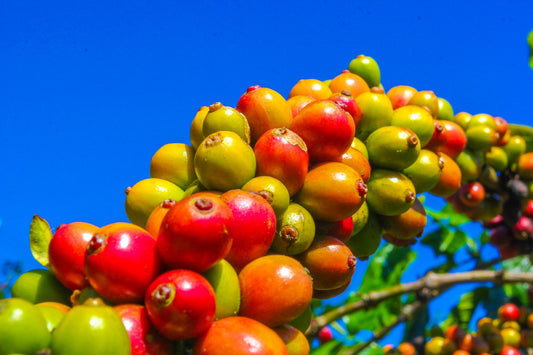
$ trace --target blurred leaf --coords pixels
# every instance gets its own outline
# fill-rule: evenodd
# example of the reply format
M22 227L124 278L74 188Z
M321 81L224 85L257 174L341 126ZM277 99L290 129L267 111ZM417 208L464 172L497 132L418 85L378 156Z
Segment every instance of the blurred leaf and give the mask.
M318 348L314 349L310 352L310 355L329 355L338 350L342 347L342 343L334 339L324 344L319 346Z
M457 324L464 329L468 329L468 326L471 318L478 305L482 302L486 301L490 294L490 288L486 287L479 287L470 292L464 294L460 299L457 305L453 307L448 318L443 322L439 325L444 329L448 328L451 324Z
M416 253L409 248L399 248L387 243L383 248L379 250L370 263L359 290L360 293L364 294L369 292L378 290L400 283L401 277L409 265L416 258Z
M49 263L48 256L48 249L49 243L52 237L52 233L49 225L47 221L39 216L35 215L31 223L30 230L30 247L34 258L41 264L46 267L47 267Z
M479 255L479 249L477 243L471 238L467 236L466 237L466 245L470 255L474 256L477 258Z
M461 230L454 231L448 230L443 234L443 239L440 246L439 251L443 253L454 254L462 247L465 245L467 237L465 233Z
M503 288L507 297L512 298L518 301L523 305L527 305L528 303L528 294L529 284L519 283L515 283L513 284L507 284L503 286Z
M481 233L480 240L481 244L485 244L489 243L490 238L490 234L486 231L488 230L483 230L482 235Z
M384 353L382 347L378 344L374 342L360 352L359 354L364 355L383 355ZM340 352L339 355L343 354L343 352Z
M459 226L465 223L471 222L471 220L463 214L455 211L448 202L440 211L434 211L430 209L426 208L427 213L434 218L437 223L443 225L442 221L448 221L449 226Z

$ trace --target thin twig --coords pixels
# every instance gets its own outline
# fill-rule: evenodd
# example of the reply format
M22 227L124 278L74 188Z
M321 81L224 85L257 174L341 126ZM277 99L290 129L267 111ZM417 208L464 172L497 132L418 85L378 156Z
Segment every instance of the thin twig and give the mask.
M386 289L378 291L374 291L361 296L361 300L346 304L339 307L315 318L306 333L309 336L315 336L322 327L344 316L355 312L359 310L371 308L384 301L408 293L417 292L425 288L431 291L439 294L454 285L463 283L478 282L491 282L499 284L516 283L533 283L533 273L506 272L502 270L475 270L473 271L457 273L438 274L431 272L418 280L408 283L396 285Z

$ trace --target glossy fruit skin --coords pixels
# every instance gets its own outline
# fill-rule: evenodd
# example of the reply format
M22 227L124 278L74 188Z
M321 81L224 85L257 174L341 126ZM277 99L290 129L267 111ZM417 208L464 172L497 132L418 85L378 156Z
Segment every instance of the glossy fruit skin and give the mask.
M401 107L394 110L392 118L391 125L407 128L411 130L416 134L420 141L420 146L423 147L431 140L434 132L434 120L432 117L430 112L426 109L416 105L408 105Z
M220 103L219 101L209 106L209 110L203 122L202 131L204 138L219 131L231 131L238 134L246 143L250 144L250 127L246 118L242 113L231 107L225 106Z
M92 354L112 354L123 355L131 353L130 339L119 315L112 307L106 305L99 299L89 299L81 305L74 307L65 315L52 334L51 350L54 355L81 354L79 355Z
M215 320L216 320L237 315L240 307L240 286L237 272L229 262L223 259L220 262L202 274L212 286L215 293L216 307Z
M280 326L273 329L280 337L284 342L287 348L289 355L308 355L311 351L309 342L303 332L292 326L287 324L285 324Z
M486 163L497 171L504 171L508 166L508 158L506 152L502 148L497 146L493 146L485 155Z
M368 151L365 144L359 138L355 137L354 137L351 144L351 148L353 148L362 153L366 160L367 159L368 161Z
M434 120L434 129L433 134L430 140L424 147L426 149L436 152L446 144L447 140L447 134L446 129L442 122L444 122L439 120Z
M355 100L351 94L348 90L344 90L338 93L331 95L328 99L334 102L338 106L342 109L349 113L353 120L356 128L360 121L362 114L361 110Z
M311 301L313 290L312 279L301 264L294 258L288 256L272 254L264 256L254 260L245 266L239 274L241 293L241 305L239 313L240 316L252 318L270 327L275 327L291 321L304 311Z
M0 300L0 354L13 354L17 353L24 354L34 354L41 350L48 348L51 340L51 335L47 327L46 321L39 309L29 302L23 299L14 297Z
M233 240L231 247L225 258L228 261L238 270L239 270L252 260L257 258L266 254L272 243L276 229L276 218L275 213L268 201L256 194L238 189L234 189L226 192L220 196L221 200L228 206L232 213L233 217L232 226L230 230L230 234Z
M438 98L438 105L439 107L437 119L442 120L455 121L455 117L453 109L451 105L446 99L439 97Z
M366 143L369 155L369 161L372 167L379 168L385 168L400 171L412 165L417 159L421 149L420 141L415 133L409 129L397 126L386 126L377 129L368 136Z
M367 221L363 228L358 232L352 235L346 243L354 255L361 260L368 260L369 256L375 253L379 247L382 237L383 228L378 215L373 211L369 209L368 214Z
M327 221L339 221L351 216L358 210L364 201L367 190L366 185L359 174L348 166L342 163L334 162L326 162L314 166L307 174L301 189L295 197L295 201L308 210L315 219Z
M333 340L333 334L331 329L329 326L325 326L319 330L318 337L321 344L323 344Z
M353 118L345 111L330 100L317 100L304 107L294 118L290 129L300 136L306 144L308 151L310 162L320 162L332 160L342 155L351 145L355 132L355 124Z
M460 197L462 202L466 205L470 207L474 207L480 204L484 200L485 196L485 190L484 186L480 183L476 181L463 185L459 191Z
M352 215L352 220L353 228L350 237L345 240L342 240L345 242L349 240L353 236L357 234L364 228L368 221L370 212L368 206L368 205L365 201L355 214Z
M33 304L44 302L58 302L66 305L70 304L69 299L70 291L61 284L55 277L52 272L47 269L34 269L24 273L18 277L13 286L11 292L11 297L21 298Z
M314 289L313 292L313 299L317 299L322 300L329 299L340 295L346 291L350 284L350 280L343 285L337 288L326 290L320 290Z
M371 57L360 54L350 62L348 68L349 71L362 77L367 83L369 87L379 86L381 82L380 70L377 62Z
M400 86L395 86L391 88L387 91L387 95L392 103L393 109L396 109L403 106L407 105L412 97L416 94L417 90L412 87L404 85L398 85Z
M275 235L271 246L272 250L278 253L286 255L296 255L302 253L311 245L315 237L316 231L316 224L311 214L302 206L296 203L291 202L286 210L277 219L277 226Z
M36 308L38 308L41 313L44 317L46 321L48 330L51 332L55 329L64 316L70 309L70 307L60 303L54 302L44 302L35 304Z
M499 137L495 129L486 125L480 125L472 127L470 125L465 132L467 140L467 147L473 150L478 151L485 152L490 150L490 148L496 145L498 141Z
M439 153L439 157L443 160L444 164L441 176L438 183L429 192L434 195L444 197L448 197L454 194L461 186L462 176L460 168L457 164L452 158L447 155L443 153Z
M290 97L287 101L287 102L290 107L291 112L293 118L308 104L316 100L314 97L303 95L298 95Z
M461 171L461 182L464 184L471 182L478 179L480 177L482 165L478 154L470 149L466 147L455 159L455 161L459 167Z
M498 317L503 321L517 321L519 317L520 312L518 307L515 304L511 303L507 303L499 307L498 312Z
M529 152L531 153L525 153L523 154L518 158L517 171L521 178L528 179L532 179L533 177L533 152Z
M199 338L195 343L193 351L193 355L247 355L253 353L268 355L288 355L287 348L278 334L273 330L258 321L249 318L237 316L222 319L214 322L211 328Z
M240 97L235 108L239 111L244 114L247 119L250 126L252 143L256 142L263 133L271 129L281 127L290 127L292 122L292 115L291 110L285 99L277 92L271 89L257 86L253 86L247 89L247 92Z
M313 281L313 288L316 290L329 290L339 288L349 283L356 267L357 260L348 247L341 241L336 238L329 236L325 236L316 238L311 246L302 254L297 257L304 267L308 269Z
M360 108L362 113L362 116L356 131L355 136L362 141L365 141L370 134L377 129L384 126L390 126L392 120L393 110L392 104L388 96L383 93L383 90L379 90L376 88L369 92L364 93L356 97L356 101Z
M289 98L299 95L303 95L312 97L318 100L326 99L332 95L332 92L328 85L321 81L316 79L302 79L297 82L292 88L289 94Z
M439 121L444 127L446 131L446 143L437 150L440 152L442 152L454 159L465 149L467 142L465 131L457 124L453 122L449 121Z
M384 169L375 169L372 173L368 185L367 202L370 208L379 214L387 216L392 216L400 214L408 210L414 204L416 197L416 192L413 184L405 175L400 172Z
M255 176L256 168L256 158L253 150L237 133L229 131L219 131L206 137L202 142L196 151L194 159L195 172L199 181L206 189L210 190L227 191L233 189L242 187L246 182Z
M161 223L164 217L168 212L177 202L172 199L167 199L162 202L157 206L154 209L150 215L146 223L145 228L156 240L159 234Z
M437 120L439 108L438 98L433 91L427 90L422 90L414 94L409 101L409 105L416 105L422 107L426 107L431 113L433 118Z
M157 243L157 249L164 264L171 269L185 268L200 272L206 271L227 255L231 247L233 240L231 233L233 221L233 214L231 210L220 197L208 192L200 192L187 197L180 201L168 211L162 221Z
M207 331L214 321L216 304L214 289L203 276L191 270L179 269L174 269L159 275L148 287L145 298L145 306L151 321L158 331L167 338L173 340L179 340L195 338Z
M470 113L466 112L462 111L464 112L459 112L454 115L454 117L453 121L463 128L463 130L467 128L472 116Z
M384 232L391 234L395 237L401 239L411 239L417 237L421 237L427 223L427 215L424 207L418 198L417 198L412 206L405 212L401 214L393 216L382 216L381 221L384 227Z
M425 149L421 149L416 161L408 167L402 171L412 182L417 193L422 193L430 190L439 182L444 166L444 162L435 152Z
M271 205L277 217L280 215L288 208L290 201L290 196L287 188L281 181L271 176L256 176L243 185L242 190L259 194L262 197Z
M437 336L430 339L425 345L425 355L450 355L456 350L457 346L452 342L445 338L441 336Z
M258 139L254 147L254 151L257 163L256 176L270 176L276 178L284 184L288 191L291 197L301 188L309 167L309 155L306 143L297 133L287 128L276 128L267 131Z
M203 106L199 108L199 109L191 123L189 135L190 137L191 145L195 151L196 150L205 137L203 135L203 121L209 110L208 106Z
M344 90L348 90L354 98L358 97L361 94L370 90L370 88L366 82L362 77L346 70L331 80L329 87L333 93L338 93Z
M183 190L185 190L196 178L194 170L194 149L192 146L182 143L170 143L162 146L155 152L151 159L150 166L150 177L163 179L172 182Z
M113 307L120 317L129 337L131 346L131 355L155 354L166 355L174 354L174 344L157 332L150 320L147 312L145 306L137 304L121 304Z
M351 236L353 232L354 228L354 224L353 215L340 221L333 222L329 222L319 221L316 227L317 231L316 234L320 236L324 236L328 235L336 238L342 241L342 242L346 242Z
M516 135L512 135L506 145L501 146L506 153L508 158L508 162L510 166L517 161L521 155L525 153L527 147L526 142L522 136Z
M517 348L507 345L505 345L502 349L500 355L521 355L521 353Z
M91 286L103 297L115 303L132 303L140 301L144 298L145 291L154 278L161 272L162 268L161 260L157 251L155 239L144 229L128 223L116 222L103 227L96 231L89 243L86 251L85 270Z
M138 182L132 187L128 187L126 190L125 208L127 216L131 223L139 226L144 227L149 216L152 211L158 204L167 199L173 199L178 201L183 197L184 192L180 187L169 181L157 178L148 178Z
M361 175L361 177L366 184L371 174L371 170L372 168L368 160L363 153L352 147L349 147L347 151L340 157L332 161L335 161L343 163L349 166Z
M85 258L85 251L88 243L94 233L98 228L97 226L83 222L74 222L67 224L63 224L58 227L51 239L48 249L49 267L57 279L66 287L71 290L80 289L87 287L89 283L85 276L84 264Z

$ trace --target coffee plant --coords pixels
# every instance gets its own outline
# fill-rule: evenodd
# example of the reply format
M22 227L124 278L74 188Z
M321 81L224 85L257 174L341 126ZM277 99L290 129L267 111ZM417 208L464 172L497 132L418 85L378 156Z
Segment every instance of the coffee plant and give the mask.
M531 258L533 251L533 127L515 125L494 113L465 113L432 91L404 85L383 88L378 63L371 56L359 55L333 78L296 80L287 98L272 88L250 85L235 104L207 102L190 121L190 142L163 142L149 163L149 177L126 187L125 208L129 221L97 226L80 221L68 221L52 229L44 218L35 215L30 230L31 253L44 268L25 272L14 282L10 298L0 301L0 354L359 354L511 354L533 347L533 319ZM455 293L449 291L461 284L470 286L445 318L435 314L433 304ZM379 346L390 332L402 328L402 343ZM365 272L360 282L352 282L361 267Z

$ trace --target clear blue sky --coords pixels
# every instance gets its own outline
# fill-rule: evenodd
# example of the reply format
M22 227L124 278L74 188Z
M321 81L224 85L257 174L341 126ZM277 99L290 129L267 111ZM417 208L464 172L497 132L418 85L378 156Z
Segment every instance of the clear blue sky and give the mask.
M36 214L48 220L54 230L61 223L84 221L101 226L114 222L127 220L124 210L125 188L149 176L150 158L161 145L173 142L189 143L189 125L199 107L218 101L233 107L247 87L257 84L274 89L286 97L294 83L303 78L330 79L346 68L350 60L359 54L371 55L380 64L384 89L403 84L422 90L431 90L450 101L456 111L499 115L514 123L532 123L531 104L533 89L533 71L528 66L527 34L533 29L533 3L529 1L470 1L462 2L378 1L313 1L299 2L277 1L237 1L227 4L217 1L127 1L107 2L53 1L8 1L0 1L0 148L2 165L0 176L1 261L21 260L25 271L39 266L30 255L28 233L32 216Z

